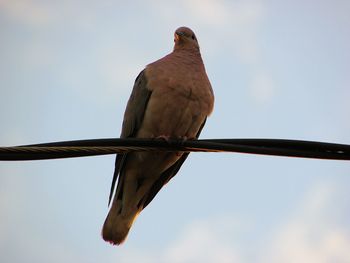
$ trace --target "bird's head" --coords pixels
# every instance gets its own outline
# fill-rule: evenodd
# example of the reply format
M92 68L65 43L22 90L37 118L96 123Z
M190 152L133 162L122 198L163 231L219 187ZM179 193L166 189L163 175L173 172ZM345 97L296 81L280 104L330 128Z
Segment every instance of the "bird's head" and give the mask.
M199 50L199 47L197 39L194 33L190 28L185 27L181 27L177 29L174 34L174 41L175 43L174 50L185 49L194 49Z

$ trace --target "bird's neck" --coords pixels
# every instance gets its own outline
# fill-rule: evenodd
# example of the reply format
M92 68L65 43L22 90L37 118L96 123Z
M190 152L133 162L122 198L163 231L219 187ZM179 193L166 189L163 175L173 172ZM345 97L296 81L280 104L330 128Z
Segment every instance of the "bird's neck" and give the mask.
M198 46L191 45L187 45L175 44L173 51L176 52L183 51L196 52L200 53L200 50Z
M201 59L201 57L200 50L197 48L193 48L193 47L191 48L182 48L180 49L174 48L173 53L176 56L180 56L184 58L189 57L193 59Z

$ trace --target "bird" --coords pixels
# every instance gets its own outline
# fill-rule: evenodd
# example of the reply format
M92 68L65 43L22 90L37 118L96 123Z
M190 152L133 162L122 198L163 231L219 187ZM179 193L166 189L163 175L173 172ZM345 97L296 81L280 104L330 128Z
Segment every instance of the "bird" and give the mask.
M125 111L120 138L162 138L166 140L173 139L187 140L198 138L204 125L214 106L214 94L203 63L197 38L193 31L187 27L179 27L174 34L174 47L172 52L160 59L147 65L139 74L136 79ZM102 236L104 240L114 245L119 245L124 242L135 219L140 213L153 199L164 185L175 176L188 156L189 152L132 152L130 153L117 154L109 199L109 205L114 195L111 206L102 228ZM116 181L118 186L114 192Z

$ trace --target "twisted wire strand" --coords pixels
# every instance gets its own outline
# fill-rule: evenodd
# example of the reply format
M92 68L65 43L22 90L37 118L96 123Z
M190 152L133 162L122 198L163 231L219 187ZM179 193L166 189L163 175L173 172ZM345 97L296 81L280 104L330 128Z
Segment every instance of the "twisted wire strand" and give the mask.
M229 152L281 156L294 157L324 159L337 160L350 160L350 145L310 141L274 139L215 139L193 140L172 140L166 141L159 139L138 139L134 138L118 139L98 139L69 141L55 142L39 144L9 147L0 147L0 161L13 161L36 160L79 157L125 153L135 151L167 151L200 152Z

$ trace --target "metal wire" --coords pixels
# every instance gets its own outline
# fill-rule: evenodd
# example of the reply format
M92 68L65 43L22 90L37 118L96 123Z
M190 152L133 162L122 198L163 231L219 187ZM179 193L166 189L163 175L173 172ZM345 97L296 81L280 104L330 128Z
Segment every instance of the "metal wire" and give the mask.
M131 152L134 151L172 151L195 152L229 152L257 154L294 157L324 159L337 160L350 160L350 145L310 141L271 139L215 139L193 140L171 140L167 141L156 139L137 139L133 138L123 139L116 139L99 139L68 141L9 147L0 147L0 161L13 161L36 160L78 157L102 155Z

